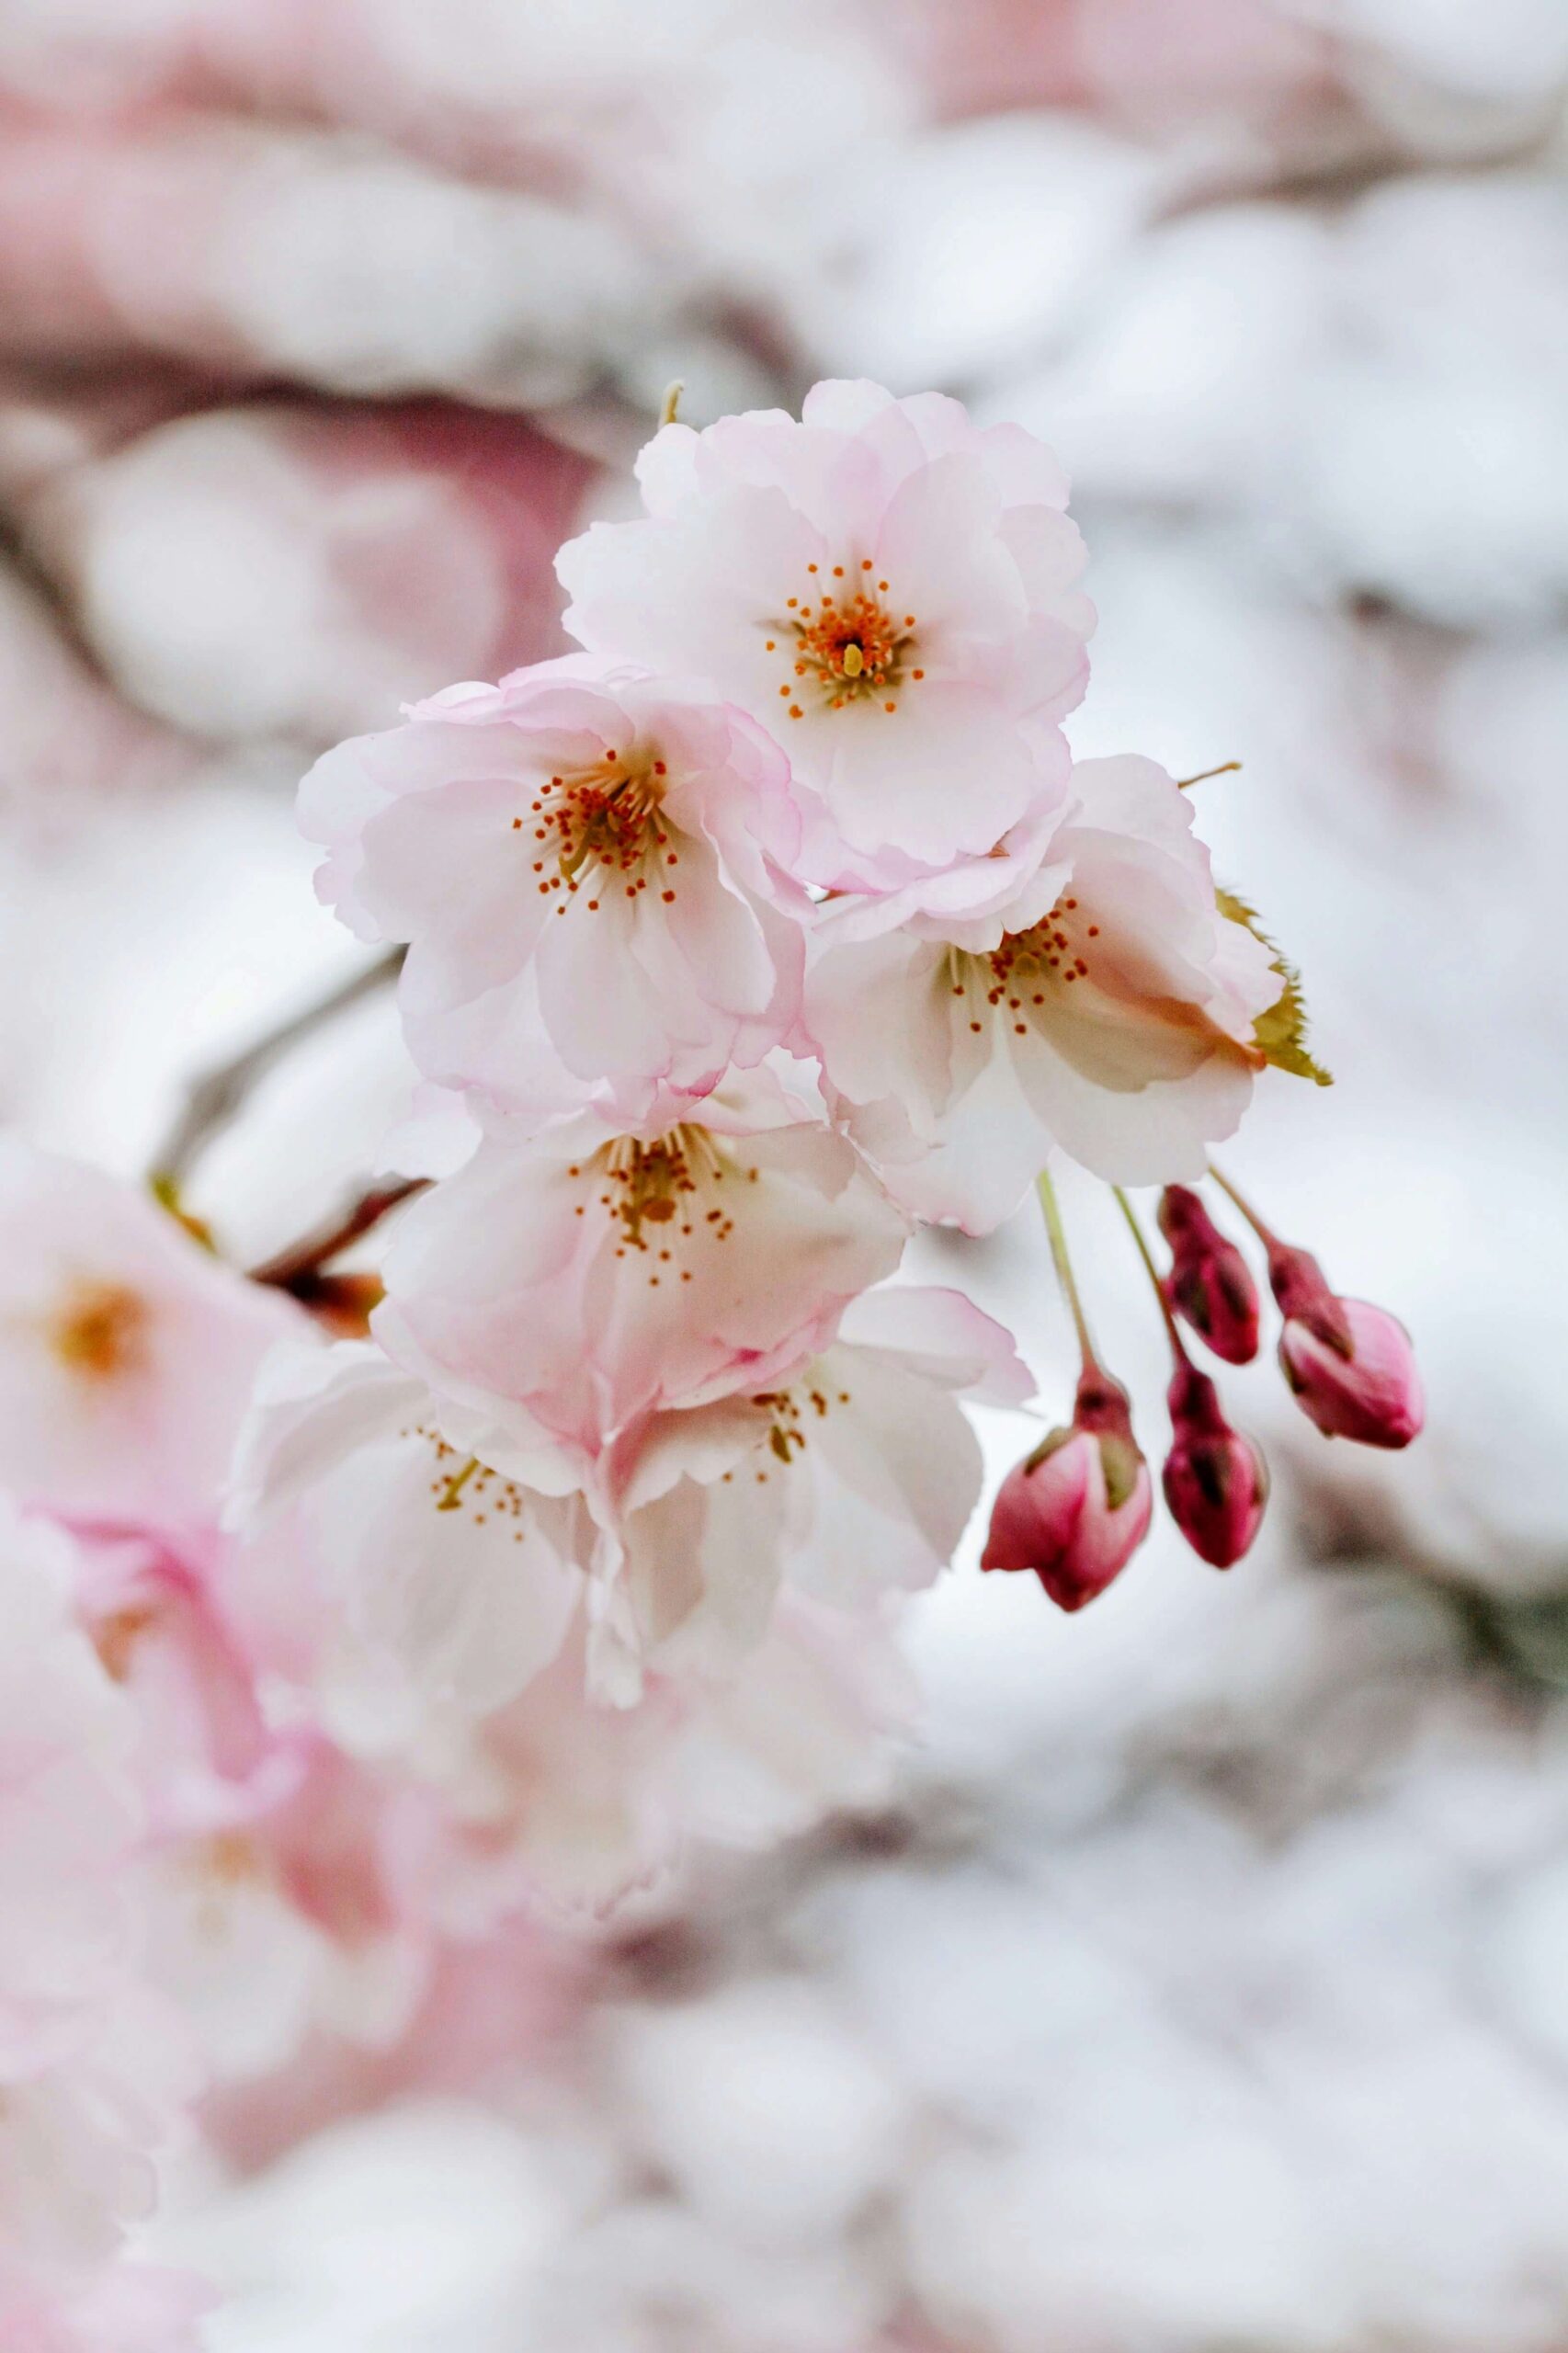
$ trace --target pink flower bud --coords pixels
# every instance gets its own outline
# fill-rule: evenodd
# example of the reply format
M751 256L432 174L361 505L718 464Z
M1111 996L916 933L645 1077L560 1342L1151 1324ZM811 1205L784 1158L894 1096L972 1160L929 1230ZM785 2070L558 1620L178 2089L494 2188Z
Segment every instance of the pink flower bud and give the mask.
M1119 1383L1095 1368L1080 1379L1072 1427L1055 1429L1007 1475L996 1498L981 1567L1008 1571L1033 1570L1052 1599L1064 1610L1076 1611L1108 1587L1147 1533L1153 1510L1152 1484L1146 1463L1132 1436L1128 1396Z
M1305 1251L1275 1243L1269 1250L1269 1275L1275 1297L1286 1319L1278 1350L1280 1366L1298 1404L1324 1434L1391 1449L1402 1449L1419 1434L1425 1420L1424 1392L1408 1333L1397 1318L1367 1302L1341 1298L1331 1291L1314 1257Z
M1256 1445L1226 1422L1213 1382L1189 1364L1178 1365L1167 1392L1175 1441L1163 1471L1163 1486L1167 1506L1186 1540L1203 1560L1221 1570L1230 1567L1248 1552L1263 1518L1269 1485L1267 1465Z
M1307 1317L1288 1317L1279 1344L1279 1360L1287 1381L1301 1407L1325 1436L1343 1436L1360 1443L1395 1450L1407 1445L1422 1429L1425 1417L1424 1392L1410 1338L1403 1325L1393 1315L1364 1301L1335 1299L1341 1329L1327 1332Z
M1172 1185L1163 1191L1158 1211L1158 1223L1173 1252L1173 1263L1164 1287L1169 1304L1194 1328L1215 1354L1233 1365L1250 1362L1256 1355L1259 1342L1259 1298L1253 1278L1241 1251L1215 1226L1199 1195L1185 1188Z

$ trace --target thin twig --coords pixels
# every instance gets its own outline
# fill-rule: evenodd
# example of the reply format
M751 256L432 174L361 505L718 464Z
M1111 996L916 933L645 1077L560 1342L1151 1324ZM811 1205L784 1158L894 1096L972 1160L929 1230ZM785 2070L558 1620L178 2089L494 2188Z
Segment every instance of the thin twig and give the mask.
M429 1178L409 1178L364 1191L341 1215L317 1227L250 1271L251 1280L291 1292L309 1286L312 1279L398 1206L428 1187Z
M150 1180L156 1190L176 1196L195 1159L237 1114L260 1081L295 1045L372 994L395 982L404 954L401 949L363 970L322 998L284 1021L232 1059L193 1082L183 1108L153 1160Z
M1208 769L1177 780L1178 789L1187 790L1199 782L1228 773L1241 772L1243 764L1240 760L1232 760Z

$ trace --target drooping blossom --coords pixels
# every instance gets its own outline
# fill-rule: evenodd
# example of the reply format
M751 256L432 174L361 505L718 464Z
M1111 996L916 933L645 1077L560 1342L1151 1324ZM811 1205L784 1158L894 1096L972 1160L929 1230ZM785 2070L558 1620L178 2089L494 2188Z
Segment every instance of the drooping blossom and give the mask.
M889 1593L928 1586L951 1558L980 1494L981 1449L960 1400L1018 1404L1034 1385L1004 1330L957 1291L893 1286L869 1292L846 1309L835 1341L802 1363L769 1376L767 1384L700 1407L663 1414L616 1448L608 1465L610 1588L600 1608L589 1659L597 1682L619 1699L636 1697L645 1665L665 1674L722 1679L763 1635L782 1581L832 1607L861 1610Z
M10 1139L0 1141L0 1477L21 1500L74 1518L178 1532L210 1517L225 1472L233 1433L259 1360L298 1321L291 1302L244 1281L208 1253L152 1198L105 1173Z
M1154 762L1131 756L1079 764L1071 808L1033 860L1019 860L1012 897L971 915L926 904L921 884L882 903L848 901L826 910L807 984L805 1028L821 1053L833 1107L898 1198L917 1213L984 1232L1010 1212L1054 1142L1099 1176L1129 1184L1201 1173L1208 1143L1234 1131L1263 1059L1253 1024L1279 996L1281 983L1267 947L1220 911L1207 850L1194 835L1188 800Z
M1068 760L1058 723L1081 696L1093 610L1076 586L1083 544L1064 512L1068 487L1056 459L1023 430L1005 425L978 430L958 403L932 393L899 400L873 383L828 381L808 393L800 422L777 410L726 417L701 432L667 425L643 450L638 467L647 517L632 523L597 524L561 551L557 569L573 599L566 626L594 653L703 679L778 736L799 776L820 794L826 820L805 853L813 881L879 888L989 850L1038 803L1062 801Z
M1166 1506L1186 1540L1205 1563L1221 1569L1232 1567L1250 1548L1263 1519L1269 1489L1267 1470L1257 1446L1226 1421L1213 1381L1184 1359L1176 1365L1167 1392L1174 1442L1163 1468L1162 1482Z
M301 789L301 827L328 849L317 887L360 938L411 943L399 993L405 1038L418 1065L433 1080L478 1090L511 1112L540 1117L593 1104L640 1120L661 1086L703 1094L731 1067L752 1067L783 1039L797 1014L809 902L786 873L800 858L801 823L784 756L744 713L640 675L571 657L516 674L496 688L459 687L413 707L403 727L342 744L315 765Z
M388 1295L371 1321L374 1333L393 1358L454 1399L506 1426L517 1474L558 1491L579 1483L583 1461L642 1412L765 1387L776 1372L826 1343L848 1301L895 1267L907 1227L847 1142L764 1072L728 1083L701 1102L627 1131L584 1113L522 1144L488 1137L467 1165L406 1210L382 1266Z
M1222 1360L1236 1365L1251 1362L1258 1352L1260 1318L1257 1289L1241 1251L1217 1228L1199 1197L1186 1187L1172 1185L1163 1189L1157 1213L1160 1228L1172 1251L1172 1263L1165 1286L1166 1300Z
M1093 1600L1115 1580L1148 1532L1153 1512L1153 1490L1146 1463L1133 1438L1127 1392L1097 1365L1088 1364L1080 1378L1072 1426L1055 1428L1008 1472L997 1495L981 1564L983 1570L1032 1571L1059 1607L1073 1613Z

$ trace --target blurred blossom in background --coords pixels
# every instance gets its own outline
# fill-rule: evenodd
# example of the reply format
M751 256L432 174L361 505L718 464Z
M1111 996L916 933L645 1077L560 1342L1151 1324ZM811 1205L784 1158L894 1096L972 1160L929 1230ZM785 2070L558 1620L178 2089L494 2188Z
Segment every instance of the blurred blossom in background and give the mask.
M1323 1456L1259 1367L1237 1402L1286 1472L1259 1550L1221 1582L1164 1534L1083 1620L965 1562L915 1612L911 1649L930 1699L917 1749L855 1807L764 1863L708 1852L631 1917L586 1937L535 1923L469 1980L456 1959L396 2056L328 2040L305 2094L262 2051L231 2050L210 2139L175 2181L155 2250L218 2279L212 2353L1558 2353L1568 2341L1568 1442L1564 1423L1568 791L1568 8L1548 0L0 0L0 1108L37 1141L138 1173L191 1077L357 969L358 952L314 900L290 795L317 751L455 677L485 678L557 648L552 551L586 517L628 511L631 460L676 376L694 424L839 374L943 389L1041 434L1071 469L1101 622L1074 749L1244 769L1199 787L1203 830L1302 966L1335 1098L1265 1088L1240 1170L1278 1226L1409 1321L1429 1381L1430 1436L1411 1457ZM279 1245L357 1177L409 1088L388 1005L371 998L290 1064L202 1164L194 1200L244 1258ZM1072 1356L1032 1226L978 1244L927 1233L915 1271L965 1282L1064 1389ZM1165 1376L1123 1235L1085 1187L1077 1212L1108 1351L1153 1406Z

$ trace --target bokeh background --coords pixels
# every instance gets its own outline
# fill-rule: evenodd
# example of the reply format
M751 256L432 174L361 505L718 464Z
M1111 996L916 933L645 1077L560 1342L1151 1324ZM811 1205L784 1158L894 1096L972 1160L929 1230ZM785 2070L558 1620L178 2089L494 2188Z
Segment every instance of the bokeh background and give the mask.
M967 1563L915 1612L908 1649L927 1697L919 1739L874 1798L762 1861L712 1851L628 1921L584 1937L538 1924L464 2006L492 2028L431 2055L416 2090L346 2057L317 2117L252 2104L244 2168L192 2158L165 2241L225 2287L213 2353L1561 2353L1568 2345L1568 12L1562 0L0 0L0 1112L43 1142L140 1171L191 1077L357 970L357 952L314 904L290 792L317 748L455 676L487 676L553 648L552 548L586 514L625 511L630 460L675 376L693 423L844 373L948 390L1046 436L1071 467L1102 619L1075 747L1244 768L1198 789L1220 865L1303 966L1332 1096L1271 1079L1233 1164L1280 1228L1414 1327L1432 1392L1427 1438L1392 1461L1318 1448L1263 1367L1234 1381L1234 1403L1281 1466L1270 1525L1245 1566L1220 1579L1162 1536L1082 1620ZM283 1241L362 1173L405 1086L384 1000L370 997L292 1057L199 1165L195 1201L244 1256ZM1026 1222L983 1246L931 1238L922 1256L1017 1327L1054 1404L1069 1366L1039 1236ZM1101 1338L1159 1432L1160 1347L1105 1204L1070 1196ZM998 1471L1021 1434L987 1430Z

